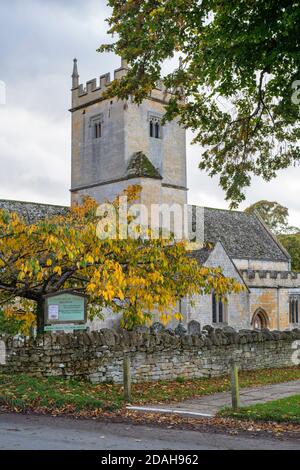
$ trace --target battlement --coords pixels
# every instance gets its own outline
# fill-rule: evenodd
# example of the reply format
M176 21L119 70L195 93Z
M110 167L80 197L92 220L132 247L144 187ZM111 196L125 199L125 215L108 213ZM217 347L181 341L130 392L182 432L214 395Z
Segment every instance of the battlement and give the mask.
M106 89L112 82L110 72L100 75L100 79L94 78L88 81L87 81L85 85L79 83L79 76L77 66L77 59L74 59L74 65L72 77L72 110L87 105L92 102L103 99L103 96ZM170 96L165 87L162 80L159 80L151 94L151 98L167 102ZM113 80L119 80L126 75L128 68L126 61L122 59L120 68L113 71Z
M240 270L241 273L245 282L251 286L260 285L270 286L295 287L300 287L300 273L291 271L255 270Z
M78 98L79 97L80 97L96 91L101 90L103 91L111 82L110 73L106 73L108 74L101 75L98 84L96 78L90 80L86 82L86 85L81 84L76 88L71 91L75 92L77 91Z

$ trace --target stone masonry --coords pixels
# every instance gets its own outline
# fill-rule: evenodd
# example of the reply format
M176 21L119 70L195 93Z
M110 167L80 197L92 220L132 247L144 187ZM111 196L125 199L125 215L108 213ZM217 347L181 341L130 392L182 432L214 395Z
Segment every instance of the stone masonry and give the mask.
M165 106L171 96L160 81L147 98L139 105L134 104L132 100L122 101L115 98L107 98L104 93L111 82L109 73L101 75L99 82L95 79L89 80L85 86L79 83L77 60L74 64L72 90L72 105L71 109L72 117L72 186L71 191L73 204L80 202L83 196L90 195L100 202L113 199L129 185L134 183L127 173L128 166L136 152L144 153L160 176L160 180L148 175L139 182L142 189L142 203L147 206L151 203L177 203L183 206L187 201L186 142L186 133L184 128L180 126L177 120L161 125L162 118L165 112ZM160 138L149 137L149 126L151 121L160 123ZM127 72L127 63L122 59L121 67L114 71L114 79L121 79ZM95 136L93 129L96 122L101 125L101 136Z
M83 196L89 195L100 203L114 198L130 185L139 185L141 189L140 202L147 207L151 215L151 209L162 205L169 208L170 229L173 229L174 207L178 210L177 217L181 210L187 216L181 227L189 230L189 240L196 242L191 248L199 264L209 267L220 267L225 276L233 277L245 287L239 294L230 294L224 300L220 316L217 310L214 293L181 299L177 307L182 315L185 326L192 320L219 328L231 326L237 329L264 328L282 330L300 328L300 274L291 272L291 257L257 214L187 205L186 136L186 131L176 119L165 123L162 119L168 102L171 96L160 81L139 107L129 99L124 101L109 97L104 93L111 82L109 73L100 76L100 80L92 79L84 85L80 83L77 62L75 58L72 77L72 102L70 111L72 116L72 181L71 186L72 204L80 203ZM70 208L58 206L17 201L0 200L0 208L23 216L28 223L58 214L65 214ZM110 328L119 329L119 318L107 309L103 309L104 320L87 323L90 329ZM114 71L113 79L121 79L128 71L126 61L122 60L120 68ZM156 218L155 225L165 220L161 211ZM155 126L158 131L153 133Z
M194 322L188 330L199 334L187 334L182 330L175 331L165 329L161 324L159 328L141 328L133 332L123 331L117 334L114 330L104 329L88 333L84 332L58 335L46 335L35 340L18 340L10 338L2 338L6 351L6 359L0 369L8 373L27 373L36 376L58 376L67 378L74 377L88 380L94 383L108 382L121 383L123 376L123 360L125 352L131 355L132 381L137 382L177 379L177 377L194 378L226 375L229 371L229 360L235 358L238 362L241 370L249 370L276 367L285 367L297 364L297 349L300 342L300 329L282 332L265 330L261 331L245 330L236 331L232 328L216 329L206 325L200 333Z

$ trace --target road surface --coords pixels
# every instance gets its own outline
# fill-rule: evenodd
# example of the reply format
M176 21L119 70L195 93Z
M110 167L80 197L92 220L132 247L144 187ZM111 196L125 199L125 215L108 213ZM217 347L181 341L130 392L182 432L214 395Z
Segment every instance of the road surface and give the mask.
M165 429L159 427L99 422L91 420L76 420L69 418L19 415L15 414L0 414L0 450L7 450L136 450L228 450L233 449L250 450L254 449L273 450L277 449L288 450L300 450L300 441L295 439L289 440L281 440L268 437L235 436L187 430Z

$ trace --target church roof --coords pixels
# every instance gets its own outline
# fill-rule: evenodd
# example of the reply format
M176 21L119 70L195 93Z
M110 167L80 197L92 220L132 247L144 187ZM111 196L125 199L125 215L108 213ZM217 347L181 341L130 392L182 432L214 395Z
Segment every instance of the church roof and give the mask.
M248 213L210 208L201 208L194 206L190 206L194 226L192 230L195 230L196 215L196 210L203 211L204 217L204 238L205 242L216 243L220 240L228 255L233 259L255 259L281 261L289 261L290 257L286 251L271 233L261 220L257 215ZM4 209L22 215L28 223L51 216L64 214L68 211L68 207L64 206L0 199L0 209ZM194 255L202 265L205 263L212 251L208 248L195 251ZM145 161L144 156L159 176L159 173L153 166L146 156L135 154L138 161ZM149 176L149 173L144 172L142 176Z
M16 212L18 215L23 217L27 223L33 223L38 220L57 215L61 215L66 214L69 208L65 206L54 205L29 202L9 200L0 200L0 208L8 211L9 212Z
M271 233L257 215L243 212L217 209L211 208L203 208L204 212L204 240L207 242L221 242L229 256L234 259L255 259L281 261L289 261L290 257L286 251ZM193 222L195 225L197 207L192 205Z
M244 285L249 292L249 289L245 281L240 272L220 241L215 244L210 242L205 245L201 248L193 250L189 255L196 260L200 265L204 265L212 268L221 267L224 275L236 279L240 283ZM227 257L228 258L229 263L225 261ZM214 254L211 258L211 256L214 252Z
M213 247L204 247L199 249L193 250L190 254L190 256L196 260L200 265L204 265L208 259L211 253L213 252L215 244Z
M133 154L133 155L128 165L127 170L127 176L131 178L140 177L145 177L157 179L162 179L162 177L157 169L153 165L146 155L142 152L137 152Z

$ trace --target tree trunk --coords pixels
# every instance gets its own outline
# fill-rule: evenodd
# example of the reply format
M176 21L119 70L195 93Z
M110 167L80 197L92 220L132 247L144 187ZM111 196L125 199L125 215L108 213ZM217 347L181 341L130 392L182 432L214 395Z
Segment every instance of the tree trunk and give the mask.
M36 314L37 320L37 334L43 334L44 332L44 328L45 324L44 319L44 314L45 300L42 298L40 298L37 302Z

